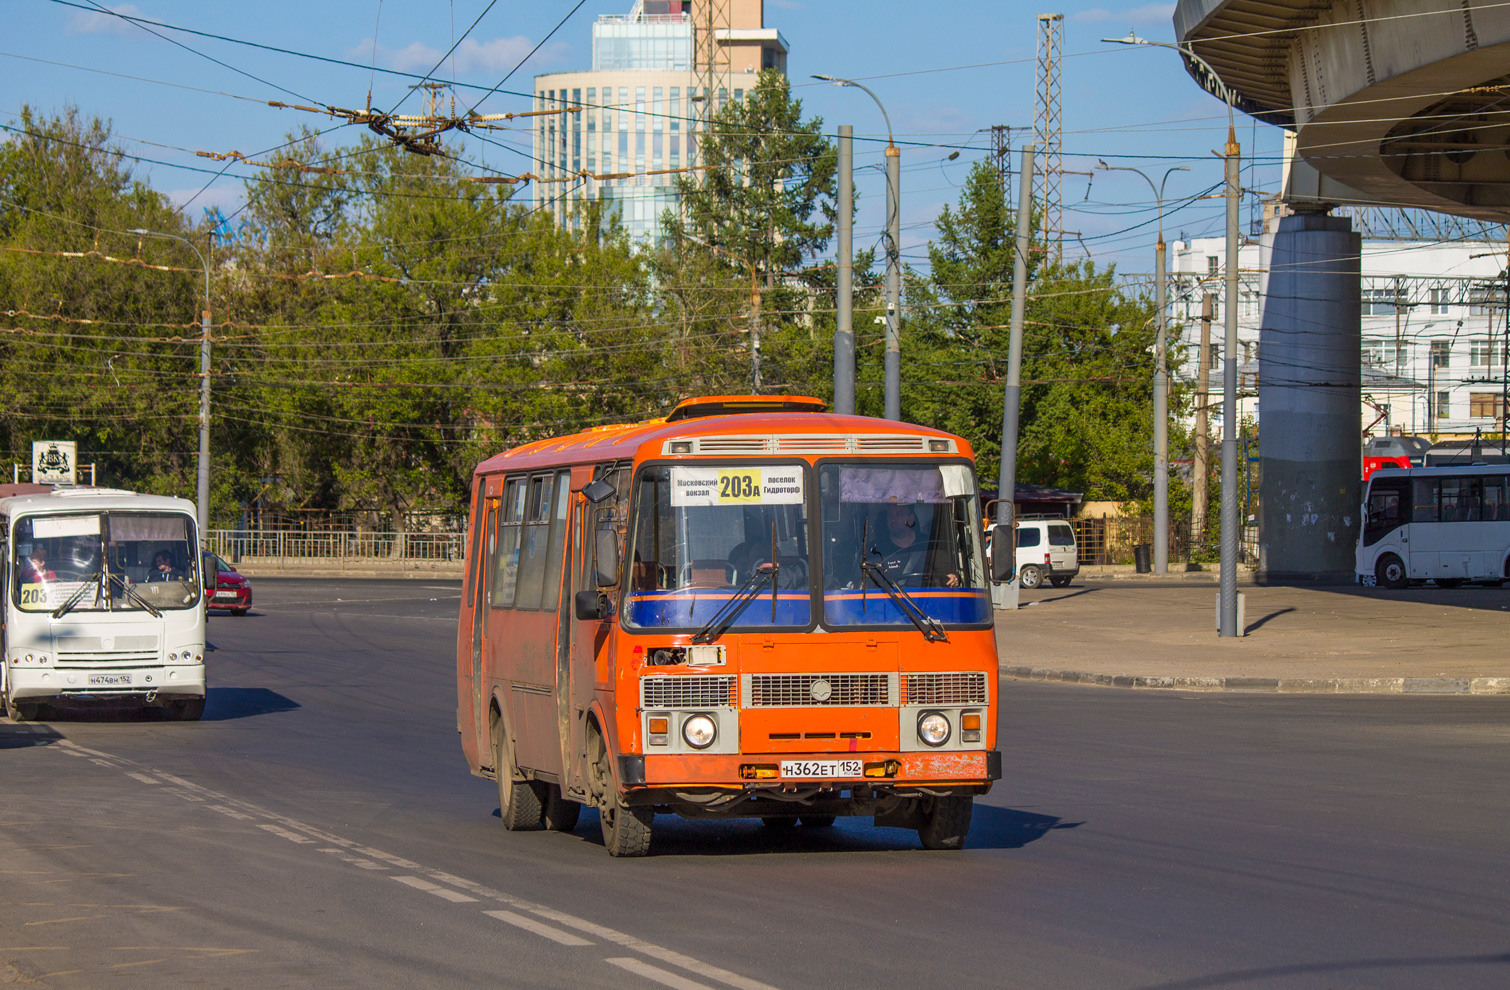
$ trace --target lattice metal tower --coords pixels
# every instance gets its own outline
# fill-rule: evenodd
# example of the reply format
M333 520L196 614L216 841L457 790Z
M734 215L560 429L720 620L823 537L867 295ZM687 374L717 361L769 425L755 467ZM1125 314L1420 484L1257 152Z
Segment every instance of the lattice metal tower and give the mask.
M696 94L701 95L701 100L692 104L696 109L697 122L693 127L700 145L702 137L708 130L708 123L728 97L731 60L729 47L718 43L718 37L721 32L727 34L731 27L731 0L694 0ZM698 147L697 154L688 156L688 165L698 164L702 153Z
M1034 197L1041 205L1041 228L1045 247L1057 260L1062 254L1063 223L1062 198L1062 156L1061 147L1062 125L1060 75L1060 64L1062 49L1063 13L1038 14L1037 77L1035 92L1035 113L1034 138L1040 163L1034 172Z
M1012 215L1011 166L1010 158L1011 148L1011 140L1010 127L1006 125L993 125L991 129L992 149L992 157L1002 187L1007 214Z

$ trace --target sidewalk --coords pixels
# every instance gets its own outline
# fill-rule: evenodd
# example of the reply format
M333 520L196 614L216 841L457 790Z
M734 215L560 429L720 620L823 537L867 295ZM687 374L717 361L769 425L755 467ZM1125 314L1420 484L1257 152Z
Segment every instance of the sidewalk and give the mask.
M1070 587L1023 594L1024 606L1014 613L997 612L997 640L1004 674L1019 679L1055 680L1115 687L1303 693L1361 693L1510 694L1510 590L1470 587L1445 591L1429 587L1400 592L1348 587L1244 587L1247 636L1223 639L1216 635L1215 588L1123 582L1087 583L1078 580Z

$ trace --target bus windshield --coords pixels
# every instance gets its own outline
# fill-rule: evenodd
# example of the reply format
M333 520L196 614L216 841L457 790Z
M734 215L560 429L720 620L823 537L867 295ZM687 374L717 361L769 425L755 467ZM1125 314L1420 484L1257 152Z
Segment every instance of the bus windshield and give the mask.
M805 467L798 463L775 465L678 465L645 467L637 474L624 618L630 628L697 628L710 621L723 608L738 612L727 628L808 627L812 622Z
M16 524L12 541L15 605L28 612L54 611L66 605L70 610L147 611L196 607L200 600L196 555L192 550L189 518L181 514L108 512L23 517Z
M925 615L943 624L973 624L990 622L990 604L977 523L979 512L971 470L964 464L827 464L821 468L822 542L824 550L823 615L826 626L904 625L910 622L905 604L885 591L893 583Z

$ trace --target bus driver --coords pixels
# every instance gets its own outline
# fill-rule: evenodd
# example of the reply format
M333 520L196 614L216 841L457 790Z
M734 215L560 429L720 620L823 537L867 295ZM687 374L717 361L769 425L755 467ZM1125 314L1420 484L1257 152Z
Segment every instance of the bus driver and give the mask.
M875 540L873 550L881 556L881 565L892 579L900 584L904 577L923 575L929 571L929 555L936 549L932 542L918 532L918 513L915 505L892 501L886 504L885 525ZM944 574L942 584L951 588L960 586L960 575L952 571Z

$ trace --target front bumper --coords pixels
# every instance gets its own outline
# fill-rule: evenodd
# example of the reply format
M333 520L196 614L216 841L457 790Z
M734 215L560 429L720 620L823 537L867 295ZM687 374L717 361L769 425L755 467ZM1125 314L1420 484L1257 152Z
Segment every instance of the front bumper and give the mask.
M204 664L120 667L116 666L41 668L11 665L7 670L8 692L13 699L24 699L69 697L80 699L159 696L204 697L206 684Z
M896 752L781 754L665 754L619 757L620 783L623 787L732 787L797 785L847 788L852 786L875 787L919 787L986 786L1001 777L1001 754L997 750L933 752ZM893 772L878 776L807 778L753 778L742 775L742 768L753 766L779 766L782 761L831 760L840 758L859 758L865 766L879 765Z
M251 588L218 588L206 597L206 606L211 609L224 609L239 610L251 608L252 602L252 593ZM228 591L233 592L233 597L215 597Z

